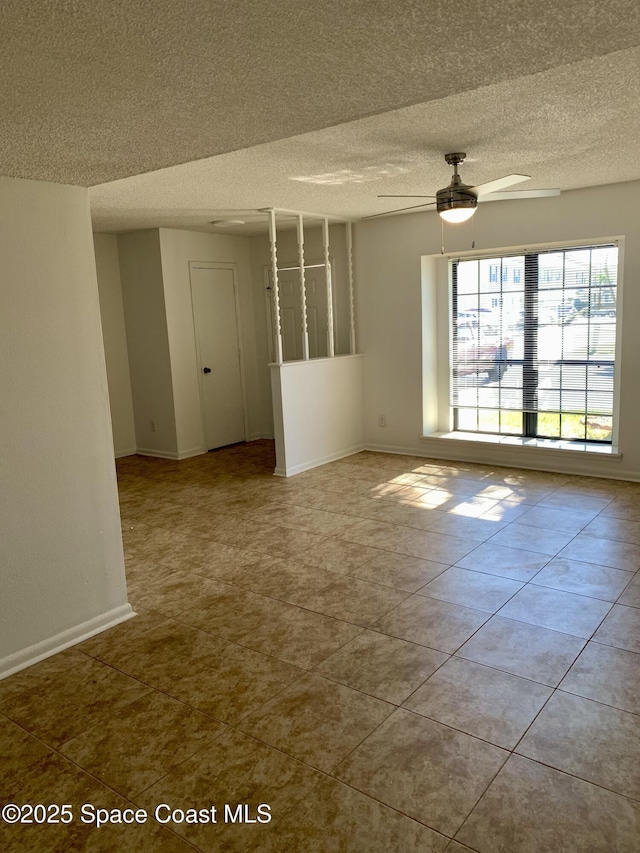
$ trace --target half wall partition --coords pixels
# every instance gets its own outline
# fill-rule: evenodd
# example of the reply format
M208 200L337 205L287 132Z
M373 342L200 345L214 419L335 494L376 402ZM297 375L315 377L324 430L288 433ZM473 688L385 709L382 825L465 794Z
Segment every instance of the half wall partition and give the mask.
M340 221L327 216L271 208L264 211L269 221L270 259L270 300L273 352L273 361L270 365L276 447L276 475L289 476L359 451L363 448L363 383L362 356L356 353L355 316L353 277L353 239L351 222L344 222L346 254L346 281L337 281L329 241L330 226ZM335 293L337 284L345 288L348 302L349 353L336 352L335 316ZM290 225L294 219L297 241L297 265L278 266L278 221ZM322 259L305 259L305 225L319 221L322 229ZM288 288L282 287L286 273Z

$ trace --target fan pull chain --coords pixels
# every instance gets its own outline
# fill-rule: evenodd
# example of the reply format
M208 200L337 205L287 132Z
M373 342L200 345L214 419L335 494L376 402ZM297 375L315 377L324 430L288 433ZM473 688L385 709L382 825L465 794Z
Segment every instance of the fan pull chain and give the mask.
M441 223L441 254L444 255L444 221L441 217L440 219Z
M472 241L471 248L475 250L475 216L471 216L472 230Z

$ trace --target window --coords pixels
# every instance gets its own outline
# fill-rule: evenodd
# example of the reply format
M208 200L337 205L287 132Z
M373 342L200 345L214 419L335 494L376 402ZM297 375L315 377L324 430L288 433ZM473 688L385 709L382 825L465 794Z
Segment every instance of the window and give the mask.
M599 245L485 258L459 260L452 263L451 377L450 383L454 430L611 443L613 430L613 406L616 324L617 245Z

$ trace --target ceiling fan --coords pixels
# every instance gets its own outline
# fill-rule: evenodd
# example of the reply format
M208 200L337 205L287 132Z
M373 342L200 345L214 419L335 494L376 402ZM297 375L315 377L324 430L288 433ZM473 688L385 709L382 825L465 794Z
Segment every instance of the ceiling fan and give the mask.
M379 195L378 198L427 198L436 200L363 217L367 219L420 208L435 206L442 219L448 222L455 223L463 222L472 217L476 210L478 202L488 200L531 198L560 195L560 189L548 189L508 192L500 192L508 187L530 179L527 175L512 174L480 185L470 186L463 183L458 173L458 166L464 162L466 154L459 152L445 154L445 159L448 164L453 166L454 171L450 184L446 187L437 191L436 195Z

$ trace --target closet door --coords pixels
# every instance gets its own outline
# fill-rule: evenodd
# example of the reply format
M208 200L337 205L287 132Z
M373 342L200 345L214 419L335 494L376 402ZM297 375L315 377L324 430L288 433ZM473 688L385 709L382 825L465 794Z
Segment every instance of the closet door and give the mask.
M231 266L191 266L191 283L194 323L196 339L202 410L207 449L212 449L246 440L241 367L241 355L236 298L235 269Z

